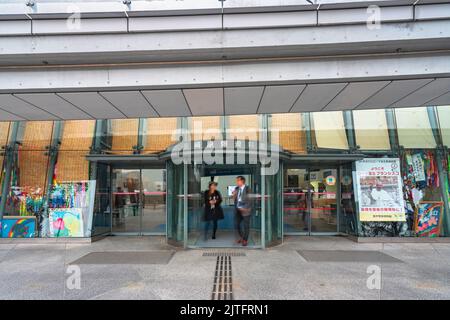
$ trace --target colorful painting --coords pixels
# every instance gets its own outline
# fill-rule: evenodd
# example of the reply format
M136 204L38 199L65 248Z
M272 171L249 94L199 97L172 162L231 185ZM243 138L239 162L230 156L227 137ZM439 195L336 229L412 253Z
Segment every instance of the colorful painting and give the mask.
M50 209L49 212L50 237L84 237L83 227L82 208L62 208L60 209Z
M31 238L35 237L36 227L36 221L35 217L20 217L12 216L10 217L4 217L1 223L1 230L2 228L1 237L4 238Z
M443 202L428 201L424 201L418 203L415 222L415 230L417 235L421 237L438 237L440 233L440 228L442 217Z

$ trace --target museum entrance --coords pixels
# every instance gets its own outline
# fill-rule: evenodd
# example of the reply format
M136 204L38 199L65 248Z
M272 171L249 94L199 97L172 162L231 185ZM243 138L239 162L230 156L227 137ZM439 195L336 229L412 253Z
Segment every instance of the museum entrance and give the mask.
M242 247L241 243L236 242L240 238L235 228L236 215L234 198L232 194L236 187L236 177L241 176L245 178L245 183L249 189L248 199L251 203L251 212L249 220L249 233L247 247L254 248L262 248L282 243L282 223L281 170L275 175L262 175L260 165L208 165L200 164L176 165L168 161L168 223L167 234L168 242L174 245L195 248L229 248ZM205 193L211 180L217 183L217 189L222 197L223 219L218 220L216 238L212 239L213 224L205 219ZM241 228L244 232L244 223L241 223Z
M236 214L235 201L233 198L233 193L236 188L236 176L242 176L245 180L245 184L249 189L249 195L251 210L248 243L248 247L261 247L261 175L257 166L242 166L230 168L229 166L213 166L194 165L188 167L188 246L193 247L227 247L242 246L237 241L239 236L235 229ZM208 220L208 214L205 210L206 201L205 194L211 181L217 183L217 190L220 194L222 199L220 206L223 213L223 219L217 220L217 231L213 240L214 228L214 220ZM244 226L243 221L240 227L243 233Z

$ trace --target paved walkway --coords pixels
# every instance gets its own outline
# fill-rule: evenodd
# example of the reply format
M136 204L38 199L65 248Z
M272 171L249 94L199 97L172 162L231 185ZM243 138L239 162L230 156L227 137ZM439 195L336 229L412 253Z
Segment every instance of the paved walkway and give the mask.
M288 237L282 246L265 250L244 250L245 256L231 256L234 299L450 299L450 243L372 244L356 243L341 237ZM177 250L168 264L78 264L81 272L80 289L67 289L67 268L70 263L91 252L173 250L159 237L109 237L91 244L80 244L48 243L42 244L8 243L0 244L0 299L211 299L217 258L213 256L203 256L203 252L211 252L211 249L199 250ZM374 263L362 262L311 262L304 259L296 250L345 250L380 251L402 261ZM381 289L369 289L367 285L368 268L381 268Z

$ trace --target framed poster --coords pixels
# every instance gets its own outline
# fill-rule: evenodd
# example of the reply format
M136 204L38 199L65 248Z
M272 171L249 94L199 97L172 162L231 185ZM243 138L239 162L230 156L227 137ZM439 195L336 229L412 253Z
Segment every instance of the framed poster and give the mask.
M406 221L402 187L402 182L400 170L400 162L398 158L368 158L356 162L356 170L354 180L354 187L357 193L359 217L362 222L392 222L397 221L402 222Z
M84 235L83 221L82 208L60 208L56 209L49 209L49 225L50 237L83 237Z
M33 216L4 216L0 224L1 226L1 238L31 238L35 237L36 231L36 218Z
M440 233L440 229L442 221L443 202L435 201L420 201L416 207L415 220L415 232L417 236L422 237L438 237Z

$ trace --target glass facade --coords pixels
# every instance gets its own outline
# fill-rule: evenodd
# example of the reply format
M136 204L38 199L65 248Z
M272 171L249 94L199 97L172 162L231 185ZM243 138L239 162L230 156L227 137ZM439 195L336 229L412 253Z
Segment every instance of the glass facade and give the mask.
M361 150L390 150L391 148L389 137L387 120L385 110L375 109L373 110L356 110L352 112L356 143Z
M52 140L53 127L54 123L50 121L44 121L42 122L34 122L20 123L18 132L15 138L18 143L16 148L14 148L12 158L11 172L9 181L5 181L8 185L9 192L6 199L6 204L4 210L4 215L11 216L36 216L40 214L44 208L44 197L46 193L47 185L49 157L49 151Z
M392 236L412 237L423 236L423 219L428 219L424 212L430 207L433 211L437 226L428 236L448 236L450 231L449 207L450 106L259 115L244 115L179 118L158 118L17 122L0 122L1 201L0 208L4 221L21 218L30 220L30 230L15 236L46 237L87 237L105 234L164 234L171 244L197 247L221 246L220 242L205 242L203 236L205 228L203 194L211 180L217 181L224 200L224 219L219 222L219 228L227 240L234 237L234 201L229 189L235 185L235 176L243 175L252 191L253 215L250 224L249 245L256 247L270 246L281 242L284 234L346 234L363 237ZM268 148L272 144L278 146L277 170L271 175L261 175L261 164L246 144L245 163L228 163L226 155L213 166L204 162L179 164L172 161L171 152L180 139L175 133L178 128L188 130L191 141L251 141ZM362 193L357 184L358 177L357 162L363 159L398 159L404 210L404 219L360 219L361 203L374 206L383 196L382 188L388 193L394 188L393 180L379 176L363 181L369 181ZM2 237L15 235L2 233Z
M10 132L11 127L11 123L7 122L0 122L0 141L1 149L5 151L8 147L8 143ZM5 167L4 166L5 164L4 159L5 161L5 156L4 152L1 152L0 157L0 163L1 167L0 176L0 194L1 194L4 176Z
M313 142L316 149L332 149L345 150L349 148L344 119L343 112L339 111L335 111L331 112L315 112L311 114L312 131L314 138Z

